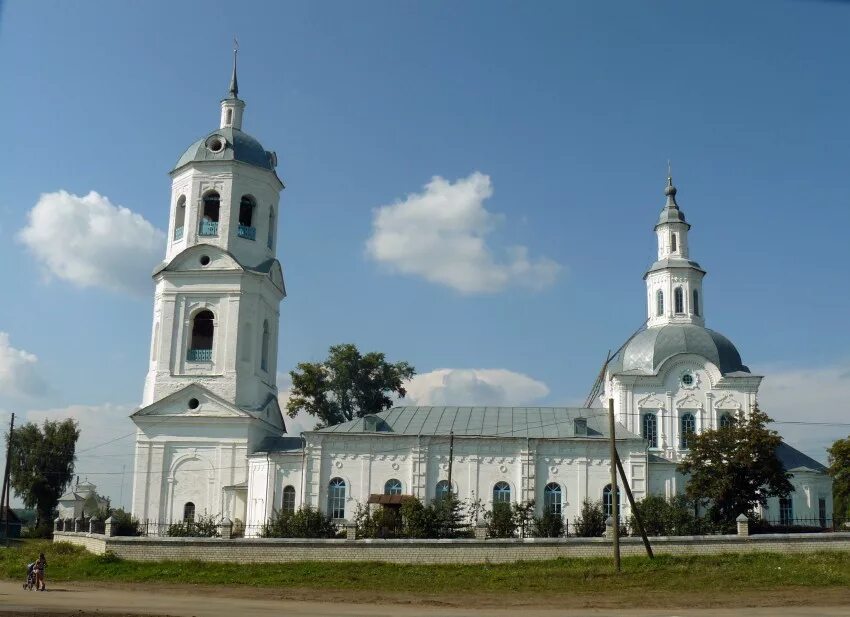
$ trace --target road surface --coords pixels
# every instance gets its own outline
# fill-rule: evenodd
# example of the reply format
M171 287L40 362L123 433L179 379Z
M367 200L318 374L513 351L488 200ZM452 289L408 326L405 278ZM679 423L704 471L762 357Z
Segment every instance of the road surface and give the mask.
M410 598L406 604L323 602L269 598L267 592L258 591L259 597L236 597L202 589L151 585L123 585L119 587L82 583L57 583L44 592L24 591L19 583L1 581L0 586L0 615L53 617L64 616L133 617L142 616L197 617L277 616L298 617L505 617L518 614L524 617L811 617L834 617L850 615L850 606L790 606L692 609L548 608L557 602L554 598L548 607L529 607L514 605L507 608L461 608L418 603L417 598ZM342 598L337 591L333 599ZM824 600L831 600L827 593ZM242 594L251 592L243 589Z

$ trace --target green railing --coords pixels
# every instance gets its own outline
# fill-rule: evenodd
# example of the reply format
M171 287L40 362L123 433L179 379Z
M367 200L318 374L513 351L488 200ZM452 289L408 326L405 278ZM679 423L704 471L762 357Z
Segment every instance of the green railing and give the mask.
M174 229L174 240L177 241L182 239L184 235L184 228L185 227L181 226Z
M199 229L199 235L204 236L214 236L218 235L218 221L212 221L202 220Z
M212 360L212 349L188 349L187 359L188 361L197 362L208 362Z
M255 240L256 232L256 228L247 226L239 225L237 231L237 237L243 238L251 240Z

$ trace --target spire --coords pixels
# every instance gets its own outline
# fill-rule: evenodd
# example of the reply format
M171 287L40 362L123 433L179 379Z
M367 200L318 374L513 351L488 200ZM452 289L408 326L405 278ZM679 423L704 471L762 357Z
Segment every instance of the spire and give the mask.
M665 189L664 193L667 197L666 208L674 207L678 208L675 198L677 191L676 187L673 184L671 167L669 159L668 162L668 170L667 185Z
M229 92L230 98L238 99L237 65L238 45L238 41L234 36L233 63L233 68L232 75L229 88Z

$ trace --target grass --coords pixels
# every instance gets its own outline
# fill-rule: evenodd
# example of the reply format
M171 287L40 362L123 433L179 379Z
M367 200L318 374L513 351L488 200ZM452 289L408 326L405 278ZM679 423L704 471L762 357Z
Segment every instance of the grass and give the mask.
M709 556L660 556L653 560L642 557L625 557L621 575L614 574L610 559L561 559L510 564L452 565L404 565L373 563L352 563L303 562L287 564L244 564L187 562L135 562L120 560L111 555L95 556L73 545L43 541L26 541L7 549L0 548L0 579L23 579L26 565L44 551L48 562L48 579L55 581L89 581L135 583L173 583L225 586L250 586L300 589L365 591L384 589L410 593L516 592L523 594L596 594L610 591L614 585L621 593L687 590L695 592L763 591L787 587L846 588L850 585L850 553L824 552L801 555L762 553Z

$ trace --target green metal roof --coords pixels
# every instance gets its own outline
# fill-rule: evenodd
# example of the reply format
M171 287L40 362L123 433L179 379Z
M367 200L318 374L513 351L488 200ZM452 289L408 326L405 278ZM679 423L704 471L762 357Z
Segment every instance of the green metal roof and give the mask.
M376 414L320 429L320 433L388 433L406 435L447 436L451 433L458 436L537 438L582 438L600 439L609 436L607 411L602 409L551 407L455 407L399 406ZM642 439L628 431L621 425L617 423L616 434L617 439ZM576 418L586 419L587 435L576 434Z
M269 170L274 170L274 158L272 154L266 151L258 141L243 131L228 127L214 130L203 138L193 143L184 153L175 164L174 169L178 169L189 163L209 161L239 161ZM206 145L208 139L214 136L219 136L224 142L224 147L218 152L211 151Z

